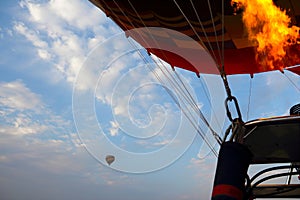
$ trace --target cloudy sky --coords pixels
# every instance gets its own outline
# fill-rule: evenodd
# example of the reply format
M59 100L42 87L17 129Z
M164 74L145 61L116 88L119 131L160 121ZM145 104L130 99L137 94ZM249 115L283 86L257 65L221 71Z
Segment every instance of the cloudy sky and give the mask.
M200 107L216 131L221 132L227 127L228 121L225 117L223 103L225 96L220 80L217 76L203 76L199 79L192 73L176 69L177 76L170 68L156 67L165 65L156 59L151 60L142 49L129 38L108 18L98 9L86 0L63 1L59 0L0 0L0 195L0 199L84 199L88 200L101 199L158 199L208 199L211 191L216 158L196 131L199 126L204 137L207 129L193 108ZM240 101L244 120L287 114L289 107L299 101L300 91L295 85L300 85L299 77L287 71L284 76L279 72L257 75L252 79L248 76L228 77L234 93ZM195 102L185 102L183 91L178 92L168 77L175 79L178 75ZM111 154L115 156L115 162L108 166L104 158ZM183 109L192 111L184 114L178 107L178 102ZM215 142L207 136L210 145L214 146Z

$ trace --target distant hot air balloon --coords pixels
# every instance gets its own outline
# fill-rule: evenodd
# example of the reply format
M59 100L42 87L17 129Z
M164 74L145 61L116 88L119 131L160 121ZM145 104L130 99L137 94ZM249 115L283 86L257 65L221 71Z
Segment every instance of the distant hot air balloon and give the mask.
M107 155L106 157L106 161L108 165L112 165L110 164L113 163L115 159L116 158L112 155Z

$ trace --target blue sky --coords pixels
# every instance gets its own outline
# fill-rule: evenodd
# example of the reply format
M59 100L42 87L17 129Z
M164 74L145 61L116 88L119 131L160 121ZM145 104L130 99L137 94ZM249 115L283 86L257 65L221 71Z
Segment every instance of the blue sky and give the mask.
M174 99L184 104L184 100L180 100L180 96L158 69L154 68L164 82L158 81L151 70L155 63L146 55L147 63L138 55L145 52L132 47L132 43L112 21L90 3L84 0L62 1L1 0L0 5L1 20L0 25L0 194L1 199L122 199L208 199L211 191L216 158L210 152L193 127L177 106ZM247 76L228 77L234 94L238 97L245 120L287 114L289 107L299 102L300 90L292 84L299 85L300 81L299 76L286 71L285 75L278 72L255 75L253 79ZM225 95L218 76L203 76L199 79L192 73L175 69L197 103L218 133L227 128L228 121L225 117L223 103ZM105 157L108 153L116 156L116 161L109 167L105 162ZM191 116L195 118L194 122L207 131L207 127L197 121L197 114L192 112ZM176 95L173 100L165 89ZM183 109L192 110L189 104Z

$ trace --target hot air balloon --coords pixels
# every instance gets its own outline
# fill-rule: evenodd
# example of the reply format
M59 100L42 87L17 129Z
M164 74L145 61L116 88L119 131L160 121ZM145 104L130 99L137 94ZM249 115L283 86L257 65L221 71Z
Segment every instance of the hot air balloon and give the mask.
M285 55L281 62L274 64L273 68L266 67L261 63L257 62L257 57L254 50L257 43L249 41L243 23L241 14L236 14L235 10L230 0L212 0L214 1L198 0L183 1L169 0L162 1L156 0L150 0L141 2L137 0L122 0L118 1L90 0L102 10L125 31L145 27L159 27L174 30L184 34L195 40L205 48L211 55L220 69L214 73L224 72L226 75L235 74L253 74L273 70L281 70L300 63L299 50L299 45L291 45L287 50L289 53ZM198 73L210 73L200 61L197 65L191 65L190 61L172 53L161 49L147 48L152 43L159 43L160 46L167 45L171 49L181 49L197 56L189 44L190 41L186 41L164 32L152 32L151 29L143 29L143 33L127 32L128 36L132 37L148 50L149 53L152 53L166 61L172 66L183 68ZM275 2L280 5L284 5L284 9L288 10L293 24L300 26L300 21L299 2L295 0L288 1L284 0L279 0ZM294 72L300 74L300 66L288 69Z
M115 157L112 155L107 155L105 159L106 159L107 164L110 165L115 161Z
M256 178L265 172L281 169L290 169L290 173L278 173L273 177L299 175L299 167L300 157L299 153L300 123L300 115L295 115L243 122L237 99L233 96L227 79L228 75L248 74L252 77L257 73L267 72L277 70L282 72L288 70L300 76L300 28L300 5L299 0L254 1L248 0L192 0L188 1L170 0L149 0L145 1L135 0L89 0L99 8L125 32L127 37L131 37L146 49L149 54L153 54L170 64L173 68L178 67L198 74L220 74L224 84L227 95L225 102L227 115L232 124L226 133L223 139L212 131L221 148L220 149L212 199L222 199L226 198L237 199L248 199L259 197L300 197L300 185L286 184L268 186L260 185L265 179L254 182ZM248 168L250 164L260 164L263 163L293 163L260 172L245 183ZM233 117L228 105L232 101L238 117ZM212 58L213 62L205 59L207 55ZM252 2L255 6L247 6ZM197 47L196 43L202 47ZM113 155L110 160L114 160Z

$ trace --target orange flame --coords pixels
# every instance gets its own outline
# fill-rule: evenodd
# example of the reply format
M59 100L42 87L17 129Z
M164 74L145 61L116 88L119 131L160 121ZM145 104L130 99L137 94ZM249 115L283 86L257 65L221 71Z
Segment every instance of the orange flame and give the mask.
M284 58L289 50L289 47L296 44L299 39L299 32L300 28L295 26L291 26L291 21L290 17L285 13L287 12L275 6L272 0L232 0L232 4L236 6L244 9L243 14L243 21L247 31L249 40L256 46L256 58L259 64L266 70L272 70L277 69L282 70L286 63Z

